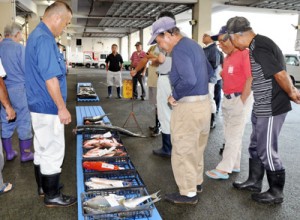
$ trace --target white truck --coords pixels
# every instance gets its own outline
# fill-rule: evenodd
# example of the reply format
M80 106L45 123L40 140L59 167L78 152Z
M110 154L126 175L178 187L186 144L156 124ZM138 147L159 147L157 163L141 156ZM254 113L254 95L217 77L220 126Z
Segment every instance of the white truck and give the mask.
M294 54L284 54L285 58L287 71L291 77L294 83L299 84L300 82L300 55Z
M79 52L75 53L72 53L69 59L69 65L73 67L71 68L75 68L77 66L86 66L84 67L89 68L92 66L96 67L94 68L99 68L104 69L105 67L105 61L101 60L97 59L99 58L94 58L94 53L92 52Z
M90 55L82 52L78 52L76 53L72 53L70 58L69 59L69 65L71 65L73 69L74 68L77 66L85 66L86 68L90 68L91 66L95 66L93 67L98 68L98 61L94 60Z

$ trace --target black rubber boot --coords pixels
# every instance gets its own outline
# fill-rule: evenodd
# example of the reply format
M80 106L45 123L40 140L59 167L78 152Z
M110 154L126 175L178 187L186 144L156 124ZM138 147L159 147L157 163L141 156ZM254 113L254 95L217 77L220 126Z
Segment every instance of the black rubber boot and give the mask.
M60 191L59 186L60 173L56 173L58 174L48 175L42 175L42 187L43 189L45 194L44 201L46 207L67 207L73 205L77 202L77 198L76 197L63 195Z
M40 196L44 196L44 192L42 186L42 174L40 172L40 166L38 165L34 165L34 168L36 181L38 188L38 195Z
M156 115L156 126L155 126L151 135L153 137L155 137L161 134L161 132L160 123L158 119L157 114Z
M121 91L120 87L117 87L117 94L119 99L121 99L122 98Z
M281 170L277 171L267 171L267 177L269 185L269 189L265 192L252 194L252 199L256 201L261 203L274 204L279 204L283 202L283 198L284 198L283 192L285 181L285 170Z
M211 116L211 121L210 126L211 128L215 128L216 124L215 117L215 113L212 113Z
M241 182L234 182L233 185L236 188L242 190L247 190L253 192L261 192L262 186L262 182L264 175L264 167L261 161L260 160L256 160L249 158L249 174L248 178L245 182L239 183Z
M38 188L38 195L42 197L44 197L44 192L42 186L42 175L40 169L40 165L34 165L34 168L36 181ZM61 190L64 186L61 182L59 185L59 189Z
M107 98L111 98L112 96L112 86L108 86L108 94Z
M162 148L155 150L153 150L153 154L161 157L165 157L170 158L171 156L172 147L171 140L171 136L170 134L166 134L162 133L162 140L163 144Z

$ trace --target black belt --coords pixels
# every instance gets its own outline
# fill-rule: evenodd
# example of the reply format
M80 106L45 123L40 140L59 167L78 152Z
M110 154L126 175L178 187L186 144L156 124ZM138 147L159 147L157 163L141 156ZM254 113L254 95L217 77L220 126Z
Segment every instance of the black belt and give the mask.
M168 75L170 74L168 73L164 73L166 74L160 73L158 73L158 76L163 75L161 76Z
M231 99L231 98L240 96L242 93L240 92L235 92L237 93L225 94L224 95L227 99Z

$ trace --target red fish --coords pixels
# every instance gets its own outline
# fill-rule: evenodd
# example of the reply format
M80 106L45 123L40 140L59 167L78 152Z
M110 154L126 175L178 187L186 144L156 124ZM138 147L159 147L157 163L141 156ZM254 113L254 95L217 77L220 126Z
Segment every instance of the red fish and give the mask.
M107 163L100 161L86 161L84 162L83 163L83 168L90 170L103 171L121 170L125 170L124 169L123 167L119 167L119 166Z

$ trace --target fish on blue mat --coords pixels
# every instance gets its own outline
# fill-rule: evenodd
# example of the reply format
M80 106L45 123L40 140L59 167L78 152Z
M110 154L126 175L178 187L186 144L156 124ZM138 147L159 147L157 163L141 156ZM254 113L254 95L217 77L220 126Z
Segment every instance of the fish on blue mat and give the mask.
M121 134L133 137L140 137L144 138L147 137L141 134L135 133L123 128L117 126L107 125L80 125L73 129L73 131L75 134L85 132L105 131L117 131Z
M83 203L83 207L86 213L89 214L99 214L131 210L140 210L148 208L153 204L161 199L159 195L158 194L160 191L157 192L150 195L133 198L127 199L123 196L121 196L114 194L110 194L107 196L97 196L84 202Z
M89 117L84 117L83 120L84 120L84 124L88 125L89 124L100 124L104 123L103 120L104 117L111 115L110 113L101 115L97 116Z

